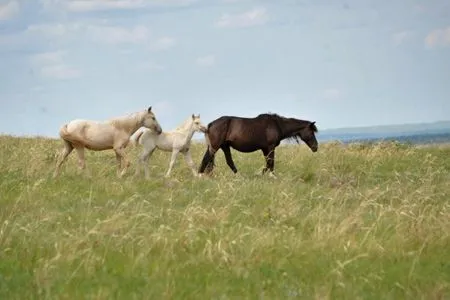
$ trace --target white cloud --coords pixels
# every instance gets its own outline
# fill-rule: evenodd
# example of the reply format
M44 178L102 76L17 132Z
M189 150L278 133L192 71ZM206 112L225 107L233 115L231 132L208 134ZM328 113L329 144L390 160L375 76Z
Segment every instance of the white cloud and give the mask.
M176 45L176 41L174 38L170 37L162 37L150 43L150 49L156 51L160 51L167 50L171 48Z
M196 2L199 0L39 0L45 9L56 9L79 13L96 11L115 10L125 10L138 9L151 6L185 6Z
M33 34L38 34L43 35L47 37L61 37L67 34L75 31L81 28L81 25L76 23L70 24L66 24L56 23L54 24L35 24L31 25L26 29L26 33Z
M136 26L130 29L122 27L108 26L88 26L87 29L88 33L94 41L101 41L105 43L111 44L132 43L136 44L139 43L144 43L148 41L150 36L150 31L147 27L143 26Z
M204 67L210 67L215 65L216 61L216 59L214 55L205 55L207 56L200 57L196 59L197 66L198 65Z
M256 8L249 11L245 12L241 14L232 15L228 14L224 14L216 21L215 26L222 28L238 28L256 26L265 24L268 20L268 16L266 8Z
M19 2L17 1L10 1L5 4L0 4L0 21L4 21L12 19L13 17L19 13L20 7Z
M439 29L435 29L430 32L426 37L424 43L425 41L426 46L430 48L443 47L450 46L450 27L446 27L448 28Z
M134 9L142 7L145 5L145 1L141 0L121 0L109 1L101 0L103 1L89 0L76 0L72 1L67 1L67 10L74 12L84 12L104 10L115 9Z
M415 34L411 31L406 31L408 30L404 31L398 32L392 35L392 41L394 44L394 45L398 46L406 42L411 39L414 35Z
M64 64L58 64L46 66L43 66L40 71L42 76L49 78L60 79L68 79L77 78L81 76L81 73L79 69L70 66L63 63Z
M56 51L52 52L46 52L33 55L29 58L33 67L37 69L42 77L57 79L67 79L76 78L81 76L81 72L80 70L69 65L64 62L64 58L67 52L64 51Z
M165 67L159 64L152 62L147 62L139 65L138 69L140 70L149 71L161 71L165 70Z
M330 88L323 91L323 95L322 95L325 100L338 100L341 98L342 94L340 90L335 88Z
M155 51L162 51L167 50L175 46L176 42L175 38L166 36L157 39L152 36L151 31L148 27L140 25L130 28L119 26L113 26L103 22L90 23L92 24L80 23L69 23L37 24L31 25L26 29L25 33L29 35L36 35L58 40L66 40L75 38L82 39L87 37L96 43L103 43L112 45L125 44L140 44L148 46L149 49Z

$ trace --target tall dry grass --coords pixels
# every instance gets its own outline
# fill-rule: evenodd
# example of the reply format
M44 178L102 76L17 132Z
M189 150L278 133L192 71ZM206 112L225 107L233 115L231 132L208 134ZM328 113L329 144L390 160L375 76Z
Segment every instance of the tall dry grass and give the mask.
M338 143L323 144L315 155L304 146L283 146L276 150L276 179L254 175L263 165L262 153L245 154L232 152L239 172L236 176L228 169L221 154L217 158L217 166L213 178L194 179L181 156L170 180L163 179L170 153L156 152L151 161L152 178L148 181L132 177L133 167L125 178L116 179L115 158L111 152L88 152L87 163L91 176L78 172L75 155L70 158L59 178L51 179L59 142L54 140L4 137L0 138L0 299L60 298L65 299L305 299L447 299L450 295L450 155L450 147L422 148L392 143L342 145ZM194 161L199 162L205 148L196 144L193 150ZM129 149L129 156L134 159L140 149Z

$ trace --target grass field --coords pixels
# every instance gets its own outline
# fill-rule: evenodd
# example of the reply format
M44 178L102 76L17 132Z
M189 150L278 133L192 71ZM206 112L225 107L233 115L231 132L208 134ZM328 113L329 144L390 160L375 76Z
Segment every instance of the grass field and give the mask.
M56 151L62 147L56 140L16 138L1 136L0 145L0 299L328 299L450 299L450 146L415 147L391 143L356 145L322 144L315 155L303 145L276 148L276 179L254 175L264 165L261 153L244 154L232 152L239 172L235 176L226 166L222 152L217 155L215 175L211 178L194 179L182 157L178 158L171 181L163 179L170 153L156 152L151 161L152 179L147 181L133 177L137 149L128 149L134 164L123 179L116 178L114 153L110 152L87 152L87 164L92 177L81 174L77 169L75 152L64 166L60 178L52 179ZM193 158L198 164L204 151L204 145L194 145Z

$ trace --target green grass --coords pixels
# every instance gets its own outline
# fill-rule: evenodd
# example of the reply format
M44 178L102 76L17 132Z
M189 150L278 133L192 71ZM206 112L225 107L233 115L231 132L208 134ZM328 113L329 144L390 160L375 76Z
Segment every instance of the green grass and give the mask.
M110 152L87 152L87 165L92 177L78 172L75 152L64 166L61 176L52 180L56 152L61 149L61 142L48 139L30 139L1 136L0 145L0 299L319 299L450 299L450 147L442 146L418 147L387 143L364 145L323 144L315 155L304 146L281 146L276 151L276 179L254 174L264 166L261 152L247 154L232 152L239 173L235 176L226 165L223 154L219 152L213 178L193 178L182 157L178 158L171 180L162 179L169 162L169 153L157 151L151 159L151 180L133 178L135 163L123 179L117 179L114 153ZM204 145L194 145L193 158L198 164L204 151ZM134 161L139 149L129 148L129 157Z

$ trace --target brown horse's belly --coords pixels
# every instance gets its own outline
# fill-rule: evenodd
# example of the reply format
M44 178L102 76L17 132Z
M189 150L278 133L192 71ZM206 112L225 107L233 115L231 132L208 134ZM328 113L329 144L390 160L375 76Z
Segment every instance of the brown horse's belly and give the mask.
M229 144L232 148L241 152L247 153L254 152L260 149L260 148L254 145L249 145L241 144L234 142L229 143Z

